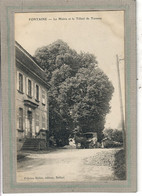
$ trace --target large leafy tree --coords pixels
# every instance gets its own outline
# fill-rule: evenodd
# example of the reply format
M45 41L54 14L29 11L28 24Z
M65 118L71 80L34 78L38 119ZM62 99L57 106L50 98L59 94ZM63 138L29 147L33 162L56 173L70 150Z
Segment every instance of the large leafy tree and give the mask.
M82 52L79 54L74 50L70 49L66 43L61 40L57 40L57 41L47 46L38 49L35 53L35 59L39 64L47 73L47 81L50 85L49 96L49 106L50 132L55 136L58 145L63 145L67 144L68 138L76 127L79 127L82 132L93 131L98 133L98 139L101 140L102 136L102 131L104 128L106 114L109 112L110 108L109 102L110 102L114 89L109 79L97 65L97 62L95 56L91 54Z

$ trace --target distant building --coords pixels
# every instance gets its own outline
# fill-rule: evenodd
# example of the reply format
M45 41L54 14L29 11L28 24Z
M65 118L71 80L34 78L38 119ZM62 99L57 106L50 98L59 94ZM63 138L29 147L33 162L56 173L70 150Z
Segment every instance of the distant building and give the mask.
M24 149L39 149L41 145L42 147L45 146L45 140L47 140L48 139L47 130L49 131L48 122L49 117L48 114L48 94L47 92L49 88L49 86L46 81L46 75L45 71L41 68L39 66L34 60L32 56L25 50L16 42L15 44L16 62L16 72L17 76L16 83L17 81L16 98L16 103L17 125L17 150L19 150L24 147Z

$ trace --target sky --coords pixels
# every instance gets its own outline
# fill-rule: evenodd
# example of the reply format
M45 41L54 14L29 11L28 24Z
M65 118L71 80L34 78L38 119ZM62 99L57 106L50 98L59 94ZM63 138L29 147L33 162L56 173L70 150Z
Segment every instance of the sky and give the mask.
M121 86L123 102L123 111L125 114L125 100L124 93L125 95L124 72L125 61L124 52L124 11L94 11L90 12L60 12L38 13L15 13L15 40L26 50L33 56L37 48L48 45L59 39L65 41L70 47L78 52L82 51L91 53L95 55L98 61L98 65L104 72L109 78L113 85L115 90L112 99L110 103L111 107L111 111L106 117L106 121L105 128L117 128L121 129L120 95L119 92L118 79L116 61L116 54L121 60L119 62L121 82Z

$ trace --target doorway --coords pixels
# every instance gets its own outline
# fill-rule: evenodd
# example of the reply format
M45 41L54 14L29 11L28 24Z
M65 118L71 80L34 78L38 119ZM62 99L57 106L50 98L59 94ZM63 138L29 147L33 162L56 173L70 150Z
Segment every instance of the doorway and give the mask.
M28 111L28 134L29 138L32 138L32 112L30 111Z

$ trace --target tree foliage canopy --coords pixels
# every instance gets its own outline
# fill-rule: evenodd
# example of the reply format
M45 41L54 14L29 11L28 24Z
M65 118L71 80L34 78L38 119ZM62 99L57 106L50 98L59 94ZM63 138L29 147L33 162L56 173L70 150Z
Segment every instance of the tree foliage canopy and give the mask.
M78 125L83 132L93 131L98 133L99 140L101 140L102 135L102 131L104 128L106 114L110 111L110 102L114 89L109 79L97 65L96 57L89 53L84 53L82 52L79 54L74 50L70 48L67 44L61 40L57 40L57 41L47 46L37 49L35 53L35 59L38 63L47 73L47 80L50 85L49 96L49 106L50 130L55 137L59 145L65 145L67 140L69 136Z

